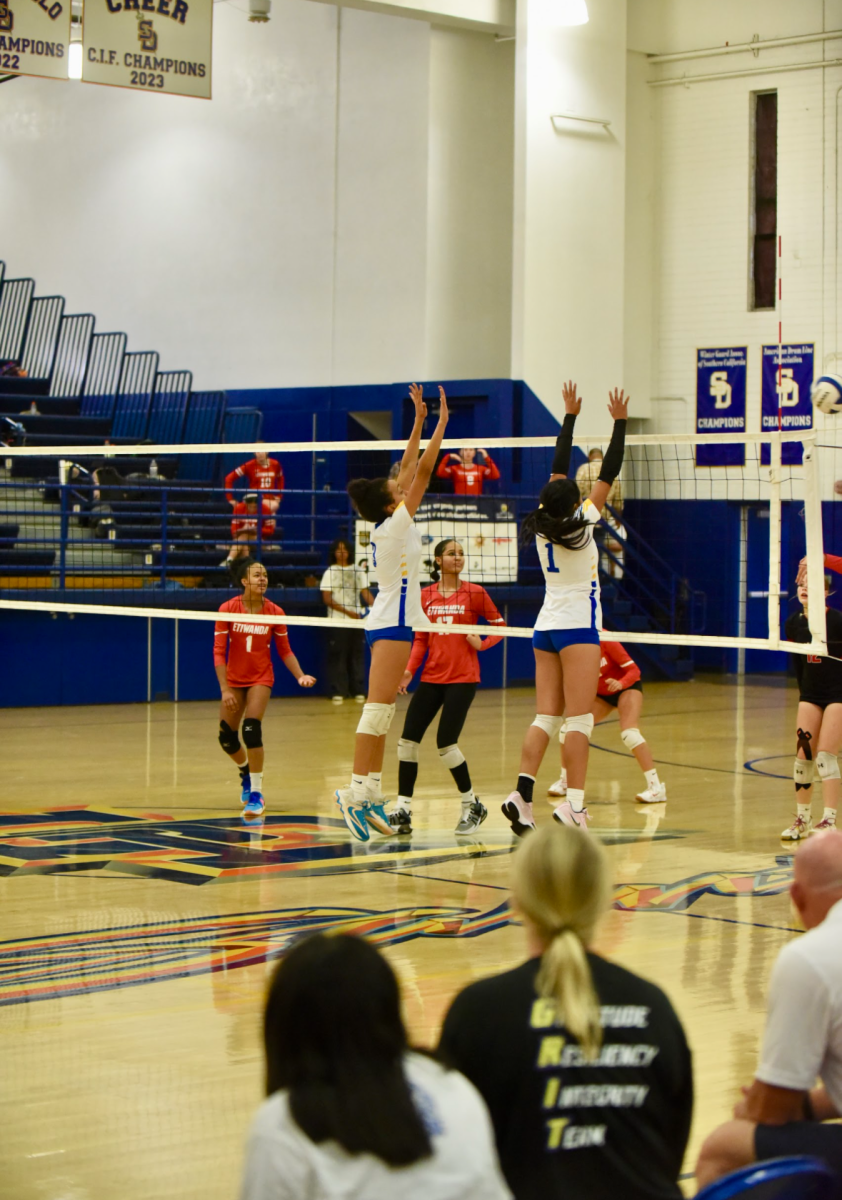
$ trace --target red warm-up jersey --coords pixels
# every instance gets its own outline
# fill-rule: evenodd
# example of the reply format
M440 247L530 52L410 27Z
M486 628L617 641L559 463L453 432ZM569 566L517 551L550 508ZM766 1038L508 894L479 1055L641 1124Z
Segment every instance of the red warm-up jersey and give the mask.
M248 481L248 490L261 491L281 491L284 487L284 477L282 468L279 461L269 458L265 466L258 463L257 459L252 459L238 467L225 477L226 496L229 501L233 501L234 497L232 489L237 478L246 477Z
M641 673L639 668L621 644L614 642L600 642L601 660L597 694L603 696L613 694L607 686L607 680L612 679L618 681L621 685L621 690L625 690L640 679Z
M480 679L478 651L467 643L467 635L437 635L433 633L416 632L407 669L414 674L427 652L428 656L421 678L423 682L443 684L456 683L477 683ZM441 596L435 583L423 589L421 593L421 604L426 615L433 623L476 625L482 616L490 624L503 624L504 620L485 589L479 585L464 581L455 593L446 597ZM483 640L481 650L486 650L500 642L503 638L490 636Z
M275 677L271 659L271 644L273 640L282 659L290 657L292 653L285 624L260 624L260 613L252 614L246 609L242 597L238 596L222 604L218 611L247 614L248 620L241 622L220 621L215 623L214 652L214 666L225 664L227 655L227 679L230 687L248 687L258 685L272 686ZM285 616L284 611L272 602L264 599L262 612L267 615Z
M258 519L258 514L249 514L245 502L238 502L232 510L231 535L235 538L240 532L245 531L256 534ZM269 537L275 532L276 522L271 517L262 499L259 502L259 513L265 518L262 523L262 537Z
M493 481L500 478L500 470L488 455L479 463L476 459L469 467L446 454L438 466L436 474L440 478L453 480L455 495L482 495L484 479Z

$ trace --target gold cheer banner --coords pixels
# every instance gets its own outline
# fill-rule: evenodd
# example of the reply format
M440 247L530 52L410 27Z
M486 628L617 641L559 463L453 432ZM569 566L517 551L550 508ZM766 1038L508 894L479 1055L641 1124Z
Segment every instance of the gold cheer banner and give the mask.
M82 81L87 82L210 99L211 94L212 24L213 0L84 0ZM14 0L32 5L50 0Z
M63 79L68 78L68 49L70 41L71 13L71 0L0 0L0 74L24 74Z

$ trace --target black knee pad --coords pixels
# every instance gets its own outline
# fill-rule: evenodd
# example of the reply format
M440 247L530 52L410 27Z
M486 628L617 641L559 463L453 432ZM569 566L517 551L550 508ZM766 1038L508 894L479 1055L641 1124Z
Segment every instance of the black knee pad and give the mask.
M240 750L241 746L237 731L233 729L224 721L220 721L219 734L219 742L223 750L228 754L235 754Z
M263 747L262 734L262 724L261 720L253 718L246 718L242 723L242 729L243 741L247 748L252 749Z

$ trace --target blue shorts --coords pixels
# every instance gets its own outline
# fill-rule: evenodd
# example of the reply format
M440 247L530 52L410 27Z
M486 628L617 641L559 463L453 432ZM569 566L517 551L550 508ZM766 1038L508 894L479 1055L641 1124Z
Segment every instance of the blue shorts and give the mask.
M533 648L550 653L557 653L564 649L574 645L586 644L599 646L599 632L595 629L583 627L574 629L552 630L534 630L532 640Z
M394 626L371 630L365 630L365 634L367 646L371 649L376 641L385 640L406 642L413 643L415 635L413 631L410 627L402 626Z

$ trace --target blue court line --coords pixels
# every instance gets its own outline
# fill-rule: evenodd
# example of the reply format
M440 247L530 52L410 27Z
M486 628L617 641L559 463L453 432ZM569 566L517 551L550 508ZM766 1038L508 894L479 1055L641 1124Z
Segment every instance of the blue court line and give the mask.
M415 870L411 868L395 869L383 868L378 874L392 873L398 875L412 875L413 878L422 878L432 881L443 882L467 887L471 886L497 890L511 891L509 887L501 885L494 885L469 881L448 879L441 877L433 877L426 875L417 875ZM471 858L464 861L474 861ZM419 864L419 870L424 865Z

